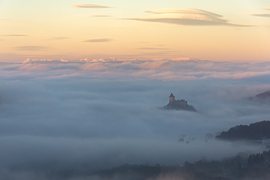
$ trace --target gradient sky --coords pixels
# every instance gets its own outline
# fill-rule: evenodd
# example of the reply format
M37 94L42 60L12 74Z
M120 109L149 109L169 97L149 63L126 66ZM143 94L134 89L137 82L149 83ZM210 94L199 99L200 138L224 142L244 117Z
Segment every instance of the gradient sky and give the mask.
M106 0L41 0L37 1L31 0L0 0L0 62L21 62L28 58L33 59L55 59L79 60L84 58L93 59L108 59L113 57L119 59L196 59L216 61L241 61L247 62L270 61L270 1L260 0L228 0L224 1L208 0L192 0L188 1L178 0L116 0L112 1Z

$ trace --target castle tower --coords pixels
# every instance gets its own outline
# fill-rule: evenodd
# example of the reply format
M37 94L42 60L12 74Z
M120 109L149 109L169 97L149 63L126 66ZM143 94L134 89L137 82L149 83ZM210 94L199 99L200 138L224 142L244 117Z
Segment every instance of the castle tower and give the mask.
M175 101L175 97L171 92L171 95L169 97L169 103Z

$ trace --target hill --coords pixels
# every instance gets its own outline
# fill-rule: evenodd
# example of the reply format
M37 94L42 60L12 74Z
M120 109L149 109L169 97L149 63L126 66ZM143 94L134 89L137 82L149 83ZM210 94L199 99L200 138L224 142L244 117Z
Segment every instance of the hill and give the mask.
M172 110L181 110L190 111L197 112L197 111L192 105L188 105L187 101L183 100L185 99L177 100L176 100L174 95L171 92L171 95L169 97L169 103L161 109Z
M266 91L266 92L261 93L254 96L255 97L250 97L249 100L253 100L264 101L270 101L270 91Z
M258 141L268 139L270 139L270 121L260 121L262 122L258 122L248 125L239 125L231 128L227 131L223 131L220 135L216 136L217 139L232 140L245 140Z

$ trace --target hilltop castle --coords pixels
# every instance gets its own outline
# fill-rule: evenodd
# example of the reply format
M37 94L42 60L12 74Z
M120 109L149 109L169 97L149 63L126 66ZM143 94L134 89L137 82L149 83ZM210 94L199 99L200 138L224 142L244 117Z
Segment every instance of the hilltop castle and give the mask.
M172 92L169 97L169 102L166 106L165 105L163 109L168 109L183 110L192 111L196 112L197 111L192 105L188 105L187 101L186 101L183 99L179 100L175 100L175 97Z
M175 100L175 96L171 93L171 95L169 97L169 104L173 104L177 105L178 104L183 106L187 106L188 104L186 103L188 102L183 99L179 100Z

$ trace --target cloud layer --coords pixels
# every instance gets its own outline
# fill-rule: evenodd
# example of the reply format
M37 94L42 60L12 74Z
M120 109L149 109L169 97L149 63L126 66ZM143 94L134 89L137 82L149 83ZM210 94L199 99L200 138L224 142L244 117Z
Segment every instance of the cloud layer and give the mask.
M146 12L154 14L154 15L146 17L138 18L132 18L129 20L134 20L152 22L156 22L174 24L181 25L202 26L218 26L222 25L229 26L242 26L244 25L228 23L228 20L222 18L222 16L214 13L202 10L196 9L164 9L160 10L146 11Z
M168 81L189 80L207 79L211 78L218 79L239 79L252 78L270 75L270 63L267 62L263 63L241 63L219 62L196 60L180 60L183 59L187 59L189 58L154 60L123 60L114 58L108 59L89 59L85 58L77 61L62 59L58 60L48 59L28 59L24 60L24 64L7 64L1 68L4 69L10 67L17 69L27 71L27 68L33 69L47 66L45 67L46 71L57 72L61 69L67 69L66 73L72 76L78 76L88 74L102 78L109 76L117 78L144 78ZM108 41L97 39L99 40L92 40L93 43L104 42ZM21 71L16 71L14 75L15 77L17 73L27 74L27 72ZM156 50L151 48L142 49L149 52Z
M1 63L0 70L0 142L1 146L0 155L0 176L6 173L5 177L22 176L29 180L42 176L45 180L50 179L47 174L54 175L55 179L62 179L54 174L70 172L78 173L113 167L127 163L132 164L182 164L186 161L194 162L204 157L210 160L218 160L224 157L232 156L241 151L251 153L261 151L262 147L243 144L234 145L230 143L217 141L205 136L209 133L214 134L239 124L246 124L269 119L269 104L260 104L247 101L246 98L270 89L269 82L269 63L221 63L208 61L192 60L126 61L113 58L109 59L85 59L78 61L43 59L42 60L28 59L23 63ZM167 111L158 109L168 103L168 96L172 91L178 100L184 98L200 112L194 113L182 111ZM184 137L184 142L178 142L180 137Z

